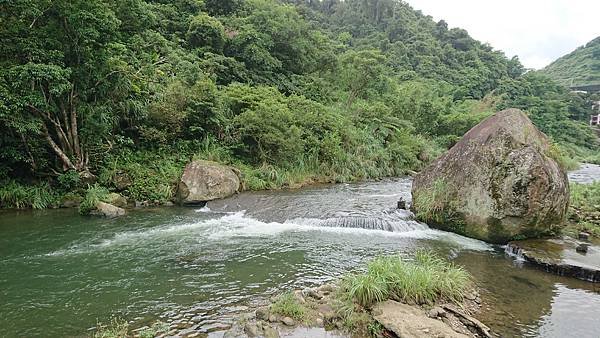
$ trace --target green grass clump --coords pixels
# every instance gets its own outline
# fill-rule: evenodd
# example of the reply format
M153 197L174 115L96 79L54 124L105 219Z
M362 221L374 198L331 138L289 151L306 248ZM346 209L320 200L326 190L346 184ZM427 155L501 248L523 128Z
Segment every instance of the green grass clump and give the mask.
M345 278L342 283L342 289L349 299L364 307L369 307L378 302L388 299L392 299L406 303L431 304L441 300L454 302L458 303L462 301L465 293L471 284L470 275L462 268L449 263L428 251L418 251L413 261L404 260L398 256L379 257L369 263L366 273L350 275Z
M24 209L27 208L40 209L44 209L58 203L58 195L53 191L47 183L44 183L36 185L24 185L12 180L0 185L0 208Z
M113 318L110 323L106 325L99 323L97 325L96 331L92 337L95 338L120 338L127 337L129 328L129 324L124 319Z
M271 304L270 309L272 313L280 315L285 317L289 317L299 321L303 321L307 313L307 309L297 300L293 292L287 292L278 296L275 301Z
M97 204L100 202L105 202L109 195L108 189L97 184L93 185L94 186L89 186L86 192L83 200L79 206L79 213L82 215L88 215L91 211L95 209Z

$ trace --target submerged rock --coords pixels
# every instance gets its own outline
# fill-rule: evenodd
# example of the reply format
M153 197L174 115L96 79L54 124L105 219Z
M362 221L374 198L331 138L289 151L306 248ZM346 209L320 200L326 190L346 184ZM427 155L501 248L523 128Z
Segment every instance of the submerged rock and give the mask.
M387 301L376 304L372 312L374 319L376 320L388 330L400 337L406 338L429 337L466 338L470 336L455 331L448 325L441 321L430 318L417 307L411 306L393 301Z
M545 271L563 276L572 277L592 282L600 282L600 246L587 243L581 243L573 239L565 238L563 239L549 239L527 240L510 242L506 248L506 252L516 256L533 265ZM586 246L586 252L581 252L579 248L582 244Z
M237 192L240 187L240 181L236 169L213 162L207 161L191 161L185 168L177 189L177 200L183 204L200 204L207 201L229 197Z
M437 228L496 243L505 243L512 239L538 237L550 231L564 220L569 203L569 187L566 173L553 157L554 153L547 137L537 129L521 110L509 109L495 114L474 127L451 149L435 161L415 177L412 188L413 200L412 208L419 219Z

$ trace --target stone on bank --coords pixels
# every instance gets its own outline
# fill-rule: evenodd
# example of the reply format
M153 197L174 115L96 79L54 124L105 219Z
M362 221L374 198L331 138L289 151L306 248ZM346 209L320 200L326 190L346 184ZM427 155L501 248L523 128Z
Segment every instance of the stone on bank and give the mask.
M566 172L553 157L555 154L548 138L538 130L524 113L517 109L508 109L492 115L473 128L452 148L432 163L415 177L412 188L413 200L412 208L418 219L438 228L495 243L505 243L510 240L537 237L550 232L556 226L562 223L566 215L569 201L569 186Z
M180 204L189 205L201 204L208 201L225 198L230 196L238 192L240 187L240 181L237 170L231 167L208 161L193 161L187 164L177 187L177 200Z

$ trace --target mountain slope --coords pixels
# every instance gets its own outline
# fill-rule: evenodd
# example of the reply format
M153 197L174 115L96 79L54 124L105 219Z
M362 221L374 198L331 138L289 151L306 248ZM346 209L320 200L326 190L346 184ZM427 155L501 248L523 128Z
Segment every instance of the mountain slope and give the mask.
M592 85L596 84L600 85L600 36L585 45L578 48L574 51L558 59L544 69L543 72L562 85L571 87L576 86Z

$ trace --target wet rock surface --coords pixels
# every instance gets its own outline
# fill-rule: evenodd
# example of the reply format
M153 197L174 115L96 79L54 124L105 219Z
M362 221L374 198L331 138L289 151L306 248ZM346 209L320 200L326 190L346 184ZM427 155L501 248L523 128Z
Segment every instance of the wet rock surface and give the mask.
M514 241L509 243L506 248L507 253L511 254L547 272L553 273L558 275L572 277L587 281L596 283L600 282L600 247L599 243L583 241L565 237L561 239L545 239Z

